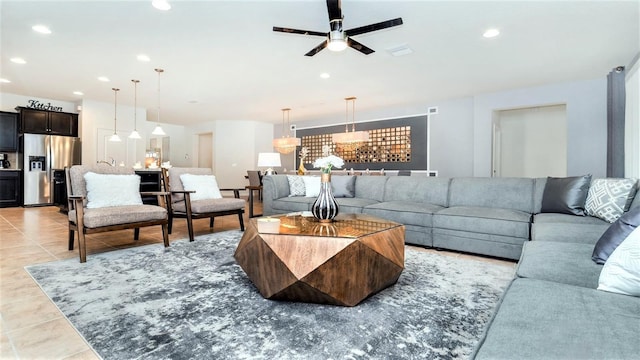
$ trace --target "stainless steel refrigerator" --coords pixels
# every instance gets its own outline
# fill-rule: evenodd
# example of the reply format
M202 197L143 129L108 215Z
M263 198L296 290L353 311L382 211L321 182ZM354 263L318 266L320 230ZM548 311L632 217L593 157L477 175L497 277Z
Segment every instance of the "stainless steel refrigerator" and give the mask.
M23 134L22 151L23 181L24 198L24 206L41 205L48 205L53 203L54 199L54 171L63 169L81 163L81 143L79 138L63 136L32 134Z

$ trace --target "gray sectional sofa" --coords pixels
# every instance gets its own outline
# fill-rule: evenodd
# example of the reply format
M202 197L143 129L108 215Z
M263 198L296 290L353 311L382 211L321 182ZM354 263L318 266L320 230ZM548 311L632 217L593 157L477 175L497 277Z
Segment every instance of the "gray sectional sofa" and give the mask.
M523 244L531 239L531 227L534 215L540 213L546 179L520 178L454 178L420 177L356 176L354 196L336 198L342 213L364 213L401 223L406 226L406 243L410 244L468 252L516 260L520 258ZM286 174L263 177L263 213L267 215L310 210L314 197L290 196L289 185ZM607 227L609 223L592 217L588 222L596 232ZM567 215L568 219L575 218L574 222L583 220L576 216ZM543 215L541 221L547 220Z
M369 214L406 224L406 243L461 251L519 260L515 278L506 291L471 358L477 359L640 359L640 298L596 290L602 265L597 265L591 258L595 244L611 224L596 217L540 212L547 178L430 178L359 176L355 180L354 197L337 198L341 212ZM309 210L315 198L299 196L290 197L287 176L280 175L264 177L264 215ZM635 195L630 209L640 208L640 195Z

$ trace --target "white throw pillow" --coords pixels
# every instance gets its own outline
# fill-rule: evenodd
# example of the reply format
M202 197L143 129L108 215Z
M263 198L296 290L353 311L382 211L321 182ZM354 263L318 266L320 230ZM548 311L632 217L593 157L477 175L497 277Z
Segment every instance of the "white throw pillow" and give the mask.
M317 176L302 176L305 186L305 197L316 197L319 195L321 184L321 178Z
M133 174L129 175L123 174L99 174L91 172L86 172L84 178L86 183L87 197L87 208L98 208L119 206L128 205L143 205L140 193L140 176Z
M606 261L600 273L598 290L600 290L634 296L640 296L640 227L637 227L614 251Z
M214 175L202 175L182 174L180 177L184 189L190 191L197 191L190 194L190 199L192 200L217 199L222 198L216 179Z

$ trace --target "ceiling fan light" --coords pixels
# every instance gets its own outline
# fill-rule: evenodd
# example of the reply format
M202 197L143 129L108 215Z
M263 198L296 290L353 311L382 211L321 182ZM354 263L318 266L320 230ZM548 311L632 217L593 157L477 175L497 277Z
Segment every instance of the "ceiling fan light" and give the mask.
M346 49L347 47L347 43L345 40L341 39L334 39L329 41L328 46L327 46L329 50L336 52L342 51Z

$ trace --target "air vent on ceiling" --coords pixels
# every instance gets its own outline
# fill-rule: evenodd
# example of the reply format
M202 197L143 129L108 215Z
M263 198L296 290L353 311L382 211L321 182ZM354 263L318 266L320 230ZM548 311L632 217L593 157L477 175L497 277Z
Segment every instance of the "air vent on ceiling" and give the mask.
M402 44L397 46L385 49L390 53L390 54L396 57L401 56L407 55L413 53L413 50L407 45L409 44Z

